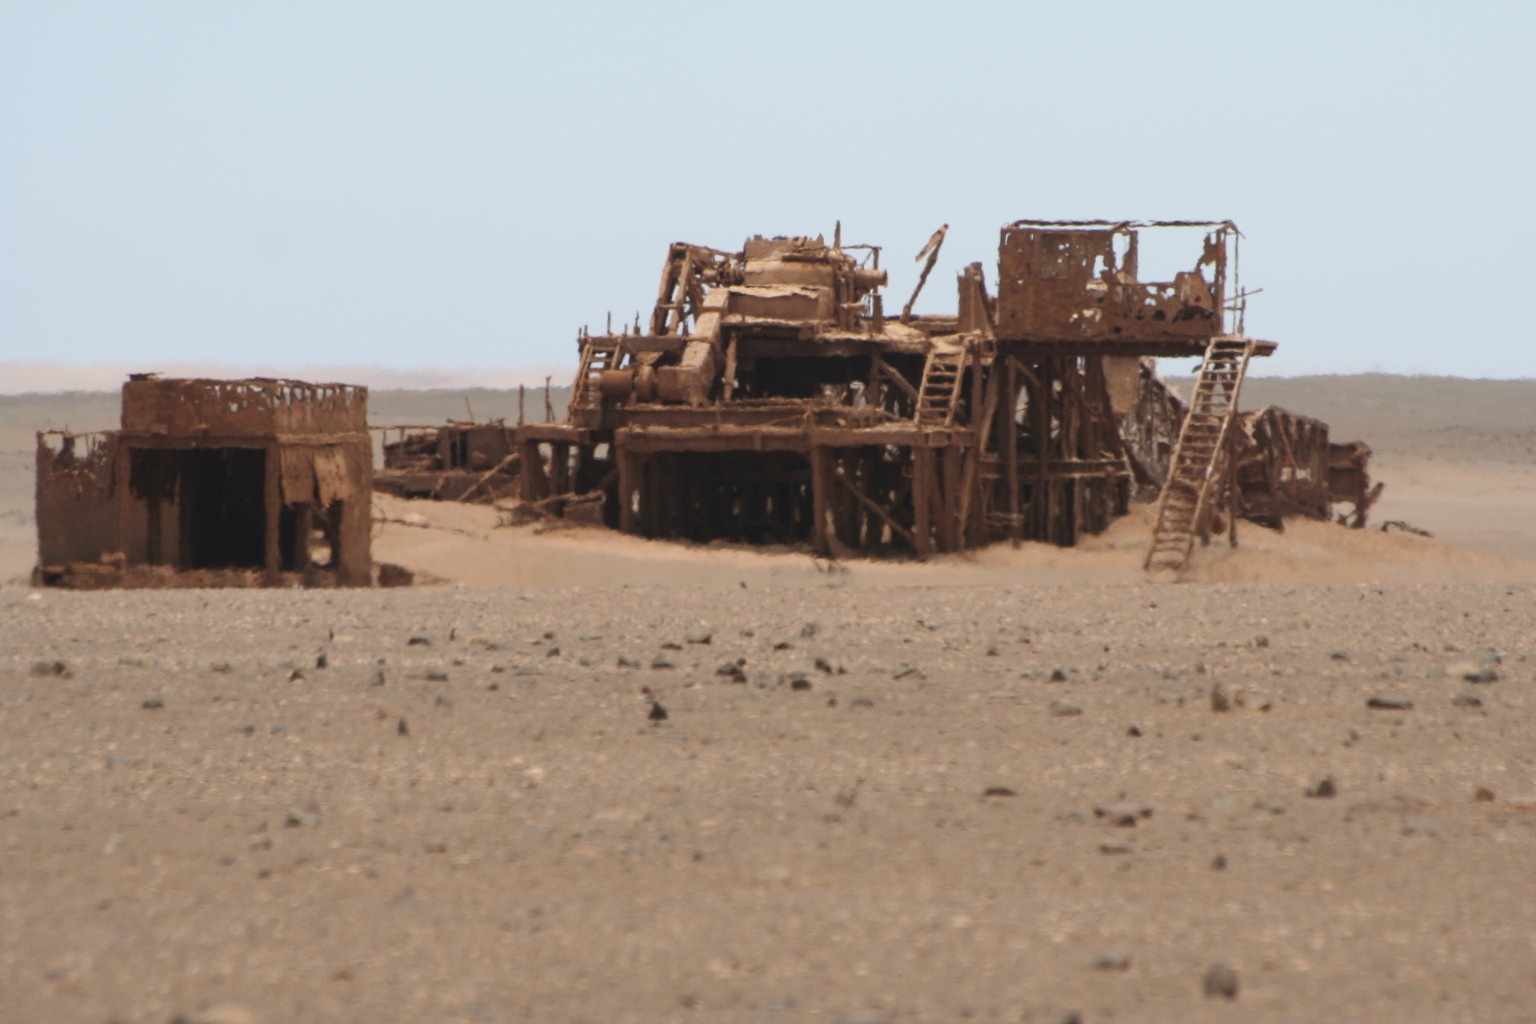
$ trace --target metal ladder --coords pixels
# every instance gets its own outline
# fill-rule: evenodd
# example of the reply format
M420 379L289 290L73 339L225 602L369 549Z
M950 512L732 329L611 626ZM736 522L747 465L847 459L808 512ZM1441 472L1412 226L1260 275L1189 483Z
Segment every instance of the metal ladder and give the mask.
M966 368L968 350L963 346L953 350L931 349L926 360L917 399L914 420L919 425L952 425L957 409L962 377Z
M583 341L580 364L570 405L571 409L596 409L601 407L600 376L606 370L616 368L621 353L622 339L616 335L587 336Z
M1226 481L1228 437L1237 412L1239 392L1255 345L1247 338L1213 338L1208 346L1158 504L1157 519L1144 567L1149 570L1180 571L1187 564L1196 534L1204 534L1214 496Z

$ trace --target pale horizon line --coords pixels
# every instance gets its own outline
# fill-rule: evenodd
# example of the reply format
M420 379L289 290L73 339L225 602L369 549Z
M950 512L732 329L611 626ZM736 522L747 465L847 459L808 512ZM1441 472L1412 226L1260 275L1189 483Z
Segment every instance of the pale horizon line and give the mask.
M569 386L575 372L575 367L490 368L450 367L403 369L376 365L324 364L279 368L265 364L228 364L165 362L144 364L0 361L0 395L116 392L132 373L156 373L165 378L247 379L258 378L299 380L315 383L341 383L366 386L371 390L427 390L468 388L513 389L519 386L542 387L548 377L552 386Z
M465 389L511 390L520 387L543 387L547 379L553 387L568 387L575 373L575 367L487 368L468 367L404 368L356 364L318 364L280 369L267 364L231 364L164 362L147 366L116 363L73 363L43 361L0 361L0 395L13 396L32 394L115 393L132 373L154 372L166 377L221 379L267 378L361 385L375 391ZM1368 370L1338 371L1301 370L1279 374L1249 373L1255 379L1373 376L1512 382L1536 380L1531 377L1491 378L1373 368ZM1195 368L1179 369L1170 366L1163 371L1173 377L1189 376Z

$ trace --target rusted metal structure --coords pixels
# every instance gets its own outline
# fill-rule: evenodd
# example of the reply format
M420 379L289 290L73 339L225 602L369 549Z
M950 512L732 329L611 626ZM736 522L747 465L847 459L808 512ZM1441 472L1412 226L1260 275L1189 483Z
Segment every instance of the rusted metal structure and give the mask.
M451 422L439 427L401 426L374 428L380 432L383 467L373 476L373 489L400 497L488 503L515 496L520 455L515 428L501 420L484 423Z
M1366 526L1369 510L1384 488L1380 483L1372 484L1367 467L1372 450L1364 442L1330 443L1328 424L1273 406L1241 415L1234 471L1239 516L1272 527L1279 527L1287 516L1301 516L1322 520L1335 519L1356 529Z
M521 496L526 503L600 492L609 525L652 537L805 543L825 555L892 548L924 556L1005 539L1036 539L1069 546L1125 511L1134 491L1176 491L1180 428L1190 422L1167 392L1151 403L1151 356L1204 356L1212 374L1228 374L1220 392L1233 400L1214 413L1225 437L1247 359L1271 353L1275 345L1240 336L1242 295L1234 290L1236 229L1228 222L1018 222L1001 230L998 295L989 295L979 262L961 272L954 316L884 315L879 248L808 237L751 238L738 253L679 243L670 246L648 329L579 337L580 363L566 422L524 426ZM1147 231L1192 229L1199 245L1167 281L1141 281L1141 247ZM942 228L919 255L925 282L945 236ZM1165 520L1198 520L1205 512L1173 502ZM1173 523L1192 538L1198 527Z
M370 530L371 449L366 422L367 389L347 385L259 379L231 381L167 379L140 373L122 386L121 430L84 435L45 431L38 435L37 462L38 582L79 587L136 586L369 585L371 581Z

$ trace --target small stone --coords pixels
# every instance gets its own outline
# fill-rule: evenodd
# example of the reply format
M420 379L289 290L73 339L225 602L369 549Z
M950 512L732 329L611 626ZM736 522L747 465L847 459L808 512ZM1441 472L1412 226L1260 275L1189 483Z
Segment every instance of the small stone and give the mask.
M918 668L911 666L904 666L893 674L893 679L898 680L914 679L921 680L926 678L925 674Z
M1206 996L1212 998L1224 998L1231 1000L1237 998L1239 987L1239 979L1236 971L1226 965L1218 963L1211 966L1205 975L1203 981L1203 991Z
M816 636L819 631L819 624L813 621L804 624L800 631L800 637L804 639L810 639Z
M290 808L284 822L285 826L290 828L305 827L313 827L318 825L320 820L318 809L314 804L303 806L295 805Z
M1332 777L1326 777L1305 792L1308 798L1334 798L1337 794L1337 787Z
M1477 802L1493 802L1495 799L1495 793L1491 788L1485 787L1478 787L1474 793L1474 800Z
M664 656L659 655L651 661L650 668L654 670L665 670L675 668L674 664Z
M1270 645L1270 641L1268 635L1258 635L1254 641L1254 646L1257 648L1268 648Z
M996 657L1000 656L1000 652L997 646L993 645L988 647L985 653L986 656L991 657Z
M1133 853L1133 849L1129 844L1123 843L1112 843L1099 845L1099 852L1104 855L1125 855Z
M406 721L402 716L397 723L397 735L402 736L409 736L409 729Z
M1067 672L1061 668L1054 668L1051 672L1049 679L1052 682L1066 682L1068 678Z
M671 651L679 651L683 649L681 645L675 642L668 641L661 644L661 649Z
M152 696L142 700L141 707L144 709L154 710L163 709L165 705L163 699L157 696Z
M617 657L617 667L632 669L640 667L640 662L636 660L622 656Z
M1452 702L1453 706L1461 708L1479 708L1483 706L1482 700L1473 694L1464 693L1456 695Z
M33 676L46 677L70 678L72 673L64 661L57 660L50 661L38 661L33 663L30 671Z
M1498 672L1493 666L1488 664L1468 661L1454 663L1446 668L1446 675L1474 683L1491 683L1498 680Z
M410 637L407 642L407 646L431 646L431 641L429 637L419 635Z
M666 721L669 717L667 710L658 701L652 700L648 713L648 720L654 724Z
M1071 703L1053 699L1049 706L1049 714L1053 717L1074 717L1083 714L1081 707Z
M1330 655L1331 660L1338 661L1349 661L1350 659L1348 652L1341 650L1335 650Z
M328 668L328 656L326 652L322 651L316 656L315 667L318 669L323 669Z
M453 701L447 694L438 694L435 699L435 705L442 708L449 709L453 708Z
M1135 738L1143 737L1143 732L1136 725L1132 725L1127 729L1126 734L1128 737Z
M777 651L790 650L794 648L793 642L787 641L780 641L773 644L773 650Z
M448 681L449 677L447 673L440 670L434 670L426 673L425 680L435 682L444 682Z
M289 678L289 682L303 681L306 677L303 671L295 668L290 674Z
M1209 696L1211 710L1216 713L1227 713L1233 708L1233 700L1225 687L1220 681L1212 686Z
M800 691L807 691L812 689L812 682L803 675L796 674L789 679L791 690Z
M983 798L998 797L1012 797L1017 794L1013 789L1005 786L996 785L987 787L982 794Z
M1366 703L1367 708L1382 710L1411 710L1414 706L1412 701L1400 696L1392 695L1377 695L1368 699Z
M1228 861L1224 854L1218 854L1212 859L1210 867L1214 871L1223 871L1227 869L1228 865Z
M813 665L816 669L826 674L830 675L834 673L834 668L828 660L822 657L818 657L814 659Z
M226 661L210 664L210 671L218 673L226 674L232 671L232 665Z
M1094 811L1095 817L1106 823L1121 827L1134 827L1140 820L1149 819L1153 814L1154 809L1151 804L1122 800L1095 806Z
M745 663L744 658L723 663L716 669L716 676L726 678L735 683L744 683L748 680L743 667Z
M371 680L371 686L376 687L381 687L385 685L385 674L381 668L380 670L376 670Z
M697 630L685 634L685 642L689 644L700 645L707 645L712 643L712 632L707 630Z
M546 650L546 657L558 657L561 653L561 648L558 646L553 646Z
M1113 972L1122 972L1128 970L1131 964L1131 959L1128 953L1118 950L1110 950L1096 955L1089 964L1093 970Z

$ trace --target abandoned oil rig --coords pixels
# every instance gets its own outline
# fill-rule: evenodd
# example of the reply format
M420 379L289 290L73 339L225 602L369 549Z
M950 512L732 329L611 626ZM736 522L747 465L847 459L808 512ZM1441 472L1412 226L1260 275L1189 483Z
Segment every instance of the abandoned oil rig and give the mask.
M803 544L828 557L893 548L921 557L1009 539L1071 545L1125 513L1133 496L1158 497L1158 516L1147 567L1180 569L1194 544L1246 512L1266 522L1294 512L1327 518L1335 501L1352 501L1358 526L1372 497L1365 469L1368 447L1329 445L1326 426L1273 408L1245 420L1236 405L1248 363L1276 346L1242 334L1243 295L1231 286L1236 228L1231 222L1023 221L1002 228L997 295L988 294L980 262L962 272L955 316L886 315L879 248L808 237L752 238L736 254L678 242L669 248L648 331L580 335L580 362L565 422L523 426L520 497L526 504L601 492L606 523L647 537ZM1138 268L1143 231L1195 228L1200 247L1170 281L1141 281ZM1191 404L1162 385L1150 361L1158 357L1203 357ZM945 228L923 250L919 291L935 263Z
M368 495L372 487L400 495L494 502L516 488L520 507L656 538L800 545L830 557L888 551L924 557L1005 540L1072 545L1126 512L1132 499L1158 502L1146 567L1180 571L1194 546L1246 517L1275 527L1292 514L1363 524L1381 486L1369 482L1367 445L1330 443L1327 425L1274 407L1242 415L1237 404L1249 362L1276 347L1243 334L1244 294L1234 286L1236 227L1230 222L1020 221L1001 229L997 296L989 294L980 262L961 272L954 316L914 315L911 308L937 260L946 227L924 247L918 287L898 315L886 316L879 247L806 237L750 238L739 253L680 243L669 247L648 329L579 336L580 362L564 422L452 424L383 438L384 471L374 477L364 388L276 380L206 381L134 376L123 388L122 430L99 435L38 434L39 581L70 586L367 585L371 582ZM1179 230L1199 244L1169 281L1140 280L1143 234ZM1186 404L1155 372L1155 357L1201 357L1192 399Z

